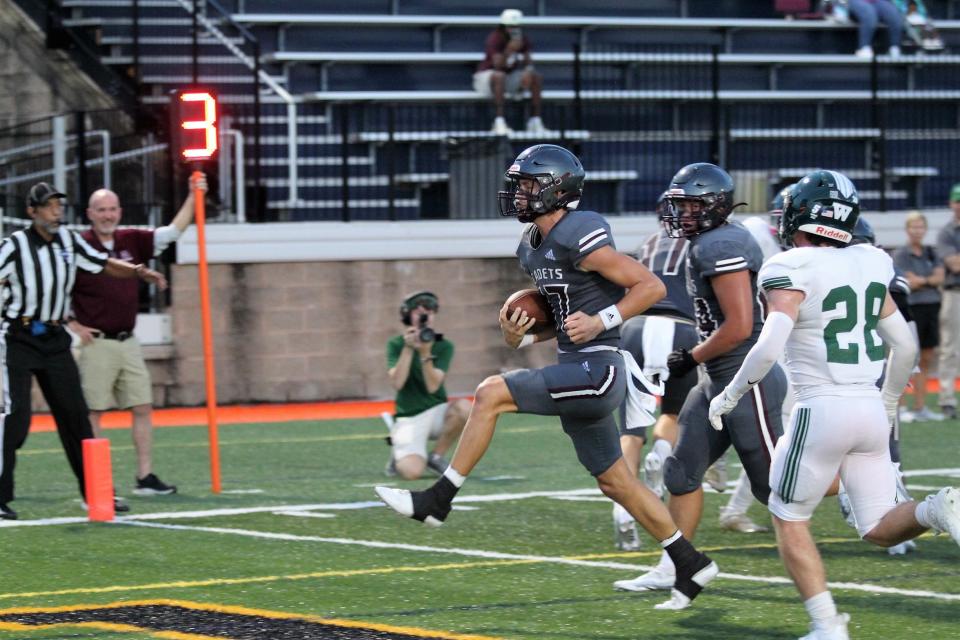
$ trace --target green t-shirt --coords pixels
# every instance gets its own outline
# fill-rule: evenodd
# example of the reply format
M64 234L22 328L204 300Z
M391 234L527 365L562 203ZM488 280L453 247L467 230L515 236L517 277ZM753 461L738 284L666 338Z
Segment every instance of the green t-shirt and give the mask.
M443 383L433 394L427 391L419 354L414 352L408 377L403 387L397 391L395 400L396 406L395 417L414 416L439 404L447 402L447 395ZM447 338L433 343L430 354L434 357L433 366L445 372L448 370L454 353L454 345ZM404 346L404 339L401 334L391 337L387 344L387 365L390 370L397 364Z

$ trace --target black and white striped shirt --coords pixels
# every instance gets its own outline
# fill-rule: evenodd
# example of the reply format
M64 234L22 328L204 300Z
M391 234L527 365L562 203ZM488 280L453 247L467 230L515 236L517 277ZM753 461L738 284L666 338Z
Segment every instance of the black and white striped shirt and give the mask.
M71 308L71 294L74 284L77 268L93 273L100 273L104 268L108 258L107 254L96 251L74 231L60 227L49 243L33 228L17 231L0 243L0 279L2 283L3 317L7 322L24 318L46 322L64 320Z

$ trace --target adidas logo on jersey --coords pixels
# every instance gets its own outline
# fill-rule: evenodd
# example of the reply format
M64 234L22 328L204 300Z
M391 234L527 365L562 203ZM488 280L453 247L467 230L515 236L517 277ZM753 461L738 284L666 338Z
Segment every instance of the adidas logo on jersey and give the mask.
M556 261L556 258L551 247L544 255L545 259Z

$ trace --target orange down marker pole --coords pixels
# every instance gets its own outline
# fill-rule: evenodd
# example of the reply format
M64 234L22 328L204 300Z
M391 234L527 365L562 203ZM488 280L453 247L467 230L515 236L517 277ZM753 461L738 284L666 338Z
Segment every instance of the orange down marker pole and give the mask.
M89 520L107 522L115 519L114 498L110 451L110 441L105 438L88 438L82 440L82 449L84 472L84 488Z
M199 283L202 323L202 332L206 387L209 447L210 451L211 483L212 492L218 495L221 491L221 485L217 417L216 387L209 293L209 284L205 236L205 194L198 188L194 187L195 222L197 230ZM194 184L203 177L201 171L193 171L190 182Z

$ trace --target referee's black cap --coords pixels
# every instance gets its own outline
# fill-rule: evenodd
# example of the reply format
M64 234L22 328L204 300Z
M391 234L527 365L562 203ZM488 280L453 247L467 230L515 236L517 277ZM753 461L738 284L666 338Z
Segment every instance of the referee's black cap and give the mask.
M53 186L46 182L39 182L32 186L28 192L27 197L27 206L31 207L42 206L49 200L54 197L66 199L67 195L54 188Z

